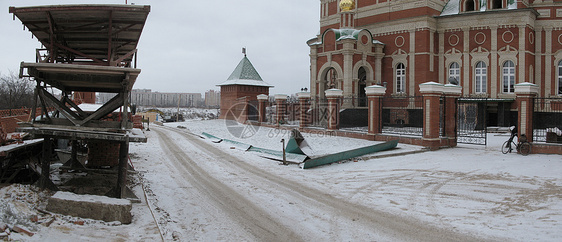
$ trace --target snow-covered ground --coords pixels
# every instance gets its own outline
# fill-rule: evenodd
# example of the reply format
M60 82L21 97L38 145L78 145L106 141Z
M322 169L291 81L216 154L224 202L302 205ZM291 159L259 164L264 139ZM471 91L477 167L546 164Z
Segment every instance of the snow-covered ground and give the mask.
M301 170L294 165L281 170L274 164L262 161L255 161L255 165L270 172L274 172L312 187L332 193L339 197L345 198L401 214L439 223L445 227L451 227L480 234L518 240L557 241L562 235L562 155L535 155L524 156L513 153L504 155L500 152L501 144L510 137L507 133L489 133L487 146L459 144L458 148L419 153L409 155L329 165L309 170ZM232 139L265 148L281 149L280 138L288 138L288 131L260 127L256 134L246 139L237 138L228 132L229 125L222 120L201 122L188 122L184 125L193 133L207 132L223 138ZM303 133L310 146L318 153L329 153L368 145L376 142L348 138L334 137L322 132L310 134ZM399 144L398 149L391 152L417 150L421 147Z
M386 212L445 229L486 239L509 241L558 241L562 234L562 155L536 155L523 156L515 153L503 155L500 151L501 143L509 138L508 134L488 134L488 146L458 144L457 148L372 159L361 158L311 169L304 170L295 165L281 166L276 162L242 150L224 142L216 144L209 139L203 141L243 161L257 170L291 181L352 204ZM279 216L282 224L298 221L298 226L307 231L306 238L310 240L368 241L382 238L365 232L363 227L354 228L354 221L335 218L337 226L324 226L325 220L312 218L295 204L278 202L293 199L289 193L284 197L278 193L261 189L260 184L251 184L249 179L208 160L201 152L183 141L179 134L151 124L152 131L147 131L148 144L130 143L131 156L149 203L135 204L133 210L133 224L116 226L94 221L79 225L59 220L58 226L44 227L33 237L19 236L20 240L71 240L78 237L84 240L133 240L158 239L157 227L165 240L198 241L254 240L236 220L229 219L228 213L210 205L212 201L205 197L205 192L196 189L189 178L180 173L175 173L178 168L171 164L171 153L161 138L178 141L177 146L184 150L189 157L210 175L245 197L277 205L273 207L261 205L277 214L277 209L283 209ZM289 131L261 127L239 130L246 128L220 120L208 120L164 124L177 131L199 134L206 132L222 138L234 140L263 148L281 150L281 139L289 139ZM377 142L332 136L320 130L314 133L302 133L317 155L337 152L378 143ZM389 153L404 153L423 150L417 146L400 144ZM322 207L309 207L320 216L331 216L322 213ZM137 185L135 192L144 201L143 188Z

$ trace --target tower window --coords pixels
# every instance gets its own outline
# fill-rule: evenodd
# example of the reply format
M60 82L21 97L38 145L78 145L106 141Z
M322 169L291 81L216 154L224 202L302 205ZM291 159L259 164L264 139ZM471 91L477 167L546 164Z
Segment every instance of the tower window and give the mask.
M491 8L494 9L501 9L502 7L502 1L504 0L493 0L492 3L492 4Z
M473 0L467 0L465 3L465 11L474 11L476 10L475 5L475 1Z

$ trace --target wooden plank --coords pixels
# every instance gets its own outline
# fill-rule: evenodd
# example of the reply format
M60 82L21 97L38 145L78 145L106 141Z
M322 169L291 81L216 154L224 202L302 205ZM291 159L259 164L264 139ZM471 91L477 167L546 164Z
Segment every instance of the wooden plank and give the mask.
M72 122L67 119L61 118L53 118L51 123L47 124L35 122L36 123L20 122L17 124L21 127L56 127L62 129L84 130L95 131L109 132L116 131L120 130L121 122L117 121L107 121L93 120L86 124L82 126L75 126ZM127 123L127 129L132 129L134 125L130 122Z
M55 127L51 128L47 127L20 127L16 129L19 132L27 132L35 135L38 137L51 137L67 139L101 140L118 141L124 141L125 133L117 133L96 131L78 130L63 129L59 129ZM147 143L147 138L142 134L135 135L130 135L129 140L131 142L138 142ZM132 134L134 133L128 132L126 134Z

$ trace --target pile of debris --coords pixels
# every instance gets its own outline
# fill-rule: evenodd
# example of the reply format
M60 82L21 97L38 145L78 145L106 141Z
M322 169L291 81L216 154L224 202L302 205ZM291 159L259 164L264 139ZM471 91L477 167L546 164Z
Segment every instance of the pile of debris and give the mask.
M22 236L33 236L36 232L40 230L40 226L49 226L55 220L55 216L49 213L44 210L45 204L47 200L52 194L48 190L42 191L35 187L28 185L14 184L0 189L0 240L17 240Z

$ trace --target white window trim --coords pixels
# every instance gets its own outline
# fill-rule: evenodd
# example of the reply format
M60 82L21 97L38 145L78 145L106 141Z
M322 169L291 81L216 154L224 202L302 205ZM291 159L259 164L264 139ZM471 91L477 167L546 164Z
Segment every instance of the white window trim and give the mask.
M399 63L395 65L394 72L394 87L395 93L400 94L406 93L406 65L403 63ZM399 77L398 72L398 66L401 65L403 66L403 72ZM398 78L401 77L402 77L401 82L401 92L398 88Z
M457 76L458 85L461 86L462 86L461 79L460 81L461 73L461 64L460 66L459 62L454 61L450 63L449 62L448 69L448 75L446 81L446 83L448 83L448 79L452 76L451 74L451 70L452 70L451 66L456 63L458 67L457 72L458 72L455 76L456 78Z
M510 60L505 60L507 61L503 62L501 70L501 83L502 93L510 94L514 93L514 86L516 83L516 67L514 62ZM506 76L506 73L504 71L505 68L511 68L513 72L514 73L508 73L507 76L508 75L512 78L513 82L513 87L510 88L508 84L508 89L507 93L504 89L505 80L504 77ZM504 65L510 62L512 65L511 67L507 67Z
M562 60L560 60L557 62L556 69L557 74L556 87L556 95L558 96L562 96Z
M483 94L487 93L488 71L488 65L483 61L477 61L474 68L474 92L477 94ZM478 64L481 63L485 66L483 69L485 72L485 74L477 74L477 70L479 69ZM480 83L481 90L477 90L477 82L479 81L479 77L483 77L484 81L484 83Z

